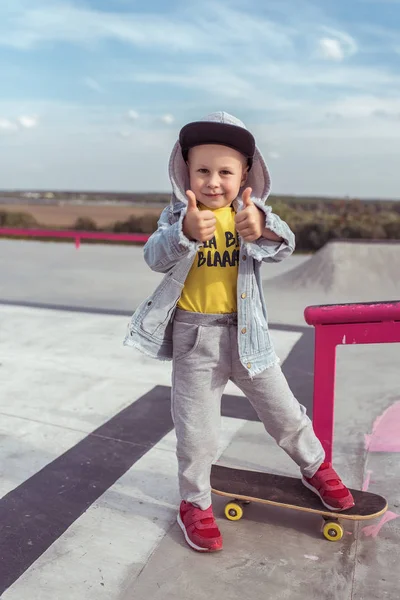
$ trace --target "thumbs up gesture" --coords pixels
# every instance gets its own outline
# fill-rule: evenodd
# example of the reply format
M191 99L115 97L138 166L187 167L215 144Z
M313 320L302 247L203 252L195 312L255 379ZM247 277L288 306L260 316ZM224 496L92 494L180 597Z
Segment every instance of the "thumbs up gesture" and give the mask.
M216 220L212 211L208 210L201 211L198 209L195 195L191 190L187 190L186 194L188 199L187 212L183 221L183 232L186 237L192 240L203 242L211 240L215 234L216 224Z
M243 205L243 209L236 214L235 221L237 231L245 242L253 242L261 236L265 226L265 217L262 211L252 202L251 197L252 188L248 187L244 191L242 195Z

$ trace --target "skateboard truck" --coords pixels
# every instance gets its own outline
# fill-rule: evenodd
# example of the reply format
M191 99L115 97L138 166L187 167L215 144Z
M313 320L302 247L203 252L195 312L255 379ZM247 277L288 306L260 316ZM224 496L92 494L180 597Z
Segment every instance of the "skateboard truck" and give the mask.
M338 518L323 516L323 522L321 527L321 531L326 539L330 541L339 541L343 538L344 532L343 526L340 523ZM224 512L227 519L231 521L238 521L243 517L244 513L243 507L252 503L248 500L241 500L236 498L233 502L226 504Z

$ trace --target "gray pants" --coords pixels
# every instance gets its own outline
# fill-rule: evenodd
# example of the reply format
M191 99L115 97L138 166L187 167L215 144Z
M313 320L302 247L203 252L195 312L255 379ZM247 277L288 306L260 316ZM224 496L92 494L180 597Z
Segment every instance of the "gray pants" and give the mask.
M239 359L237 339L237 324L235 315L216 315L193 313L178 309L174 318L173 331L172 414L177 438L177 453L179 472L179 483L181 498L197 505L204 510L211 505L210 471L212 463L216 460L219 445L220 413L220 400L227 382L231 380L241 389L256 411L266 430L278 444L297 464L306 477L312 477L324 460L324 452L304 408L295 398L279 365L272 366L251 379Z

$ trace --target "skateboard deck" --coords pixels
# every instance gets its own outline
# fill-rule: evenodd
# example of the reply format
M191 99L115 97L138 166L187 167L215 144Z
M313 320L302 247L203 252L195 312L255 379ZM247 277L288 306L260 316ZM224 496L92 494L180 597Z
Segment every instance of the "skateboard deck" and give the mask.
M381 516L387 509L387 500L381 496L368 492L351 489L355 502L355 507L343 512L335 512L325 508L317 495L303 485L300 478L291 477L218 465L213 465L211 472L211 487L213 493L236 500L227 504L225 511L226 517L231 520L239 520L243 513L243 503L250 502L258 502L321 515L326 522L323 531L324 536L331 541L338 541L343 535L343 530L338 520L367 520Z

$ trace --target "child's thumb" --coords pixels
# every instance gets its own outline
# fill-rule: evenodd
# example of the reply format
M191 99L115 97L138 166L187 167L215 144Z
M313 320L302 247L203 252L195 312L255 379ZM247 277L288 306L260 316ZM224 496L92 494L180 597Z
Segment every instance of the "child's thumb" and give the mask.
M243 203L245 208L252 206L253 204L251 197L252 188L248 187L243 191L242 197Z
M195 195L191 190L187 190L186 193L188 200L187 212L199 211L198 210L196 197Z

